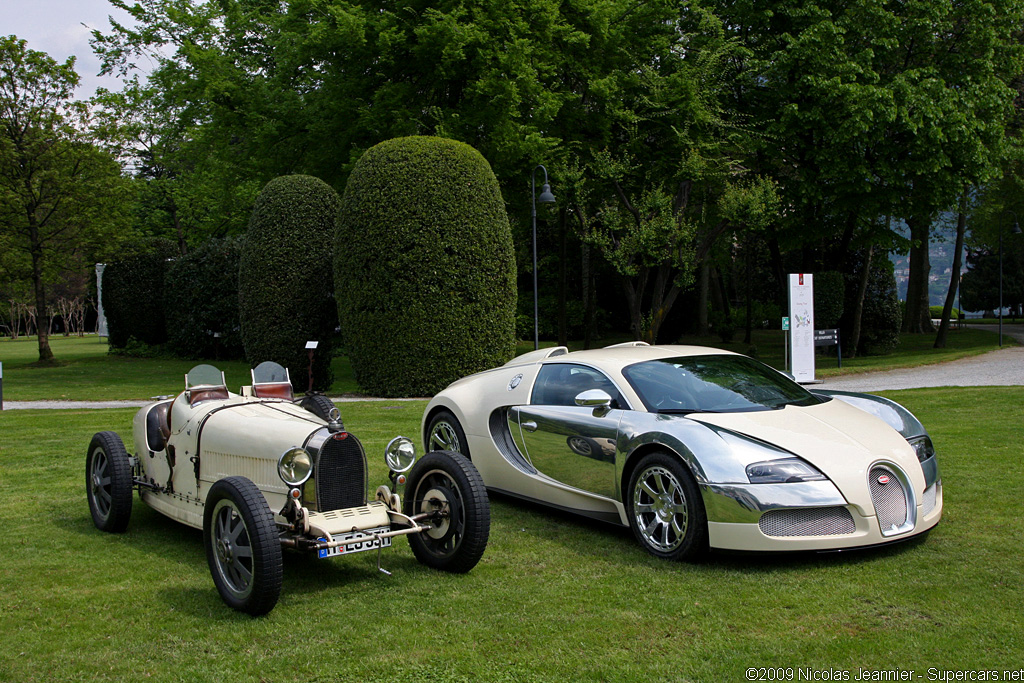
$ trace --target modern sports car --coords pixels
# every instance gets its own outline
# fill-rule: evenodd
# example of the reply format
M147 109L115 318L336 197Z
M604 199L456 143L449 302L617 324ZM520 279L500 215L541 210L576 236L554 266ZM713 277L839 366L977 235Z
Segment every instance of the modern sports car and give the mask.
M754 551L825 550L877 545L913 537L935 526L942 514L942 486L932 441L921 423L902 406L878 396L831 391L809 391L785 375L749 357L717 349L689 346L653 346L635 342L571 354L564 346L525 353L502 366L455 381L430 401L421 420L425 449L456 451L472 459L489 489L632 528L640 544L653 555L670 559L692 559L709 548Z

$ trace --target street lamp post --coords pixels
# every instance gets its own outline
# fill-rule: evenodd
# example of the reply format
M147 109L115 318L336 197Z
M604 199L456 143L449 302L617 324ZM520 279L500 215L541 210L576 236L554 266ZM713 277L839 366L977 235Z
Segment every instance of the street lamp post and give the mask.
M550 189L546 168L542 165L537 165L533 170L531 176L531 191L532 209L531 213L532 223L532 246L533 280L534 316L534 332L535 350L539 348L539 320L537 252L537 203L555 203L555 198ZM544 180L540 197L536 196L535 178L537 168L544 171Z
M1002 242L1003 238L1001 221L1000 221L998 246L999 256L999 311L998 315L999 323L999 346L1002 347L1003 343L1002 321L1003 317L1003 257ZM1014 218L1014 223L1011 234L1020 234L1021 230L1019 224L1016 213L1011 210L1005 210L1004 213L1010 213Z

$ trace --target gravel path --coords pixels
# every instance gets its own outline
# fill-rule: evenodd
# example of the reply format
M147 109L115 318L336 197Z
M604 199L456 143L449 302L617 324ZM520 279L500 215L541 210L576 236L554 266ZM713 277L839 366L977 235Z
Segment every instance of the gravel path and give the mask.
M940 386L1024 386L1024 346L1005 348L979 356L914 368L871 372L827 379L813 386L816 388L864 392ZM128 401L4 401L4 410L21 409L94 409L138 407L148 404L150 400ZM1012 337L1024 345L1024 325L1003 323L1003 336ZM344 396L330 398L337 403L360 401L401 401L421 399L390 399ZM992 330L991 325L973 327Z
M1024 386L1024 347L1013 346L969 358L913 368L879 371L832 378L814 386L818 388L867 392L925 387L954 386ZM1004 337L1012 337L1024 344L1024 325L1003 324ZM993 330L991 325L972 327Z

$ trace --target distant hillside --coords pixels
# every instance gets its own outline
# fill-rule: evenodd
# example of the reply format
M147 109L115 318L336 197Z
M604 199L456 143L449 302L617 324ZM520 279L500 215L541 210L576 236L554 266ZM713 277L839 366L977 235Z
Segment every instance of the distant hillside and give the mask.
M955 224L951 215L947 214L930 242L929 255L930 268L929 279L929 305L943 305L948 290L954 254L955 238ZM891 254L890 258L894 264L898 293L901 300L905 300L906 296L909 267L909 255ZM961 274L967 271L965 260L962 256Z

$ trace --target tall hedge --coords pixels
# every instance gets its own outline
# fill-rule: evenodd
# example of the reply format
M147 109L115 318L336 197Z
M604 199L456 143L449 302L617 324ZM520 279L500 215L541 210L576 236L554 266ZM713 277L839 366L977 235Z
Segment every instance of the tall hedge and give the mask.
M505 362L514 354L516 293L514 253L510 229L498 183L487 161L472 147L452 140L417 136L388 140L370 149L359 159L349 178L339 211L335 245L336 296L345 346L357 382L366 391L383 396L425 396L436 392L458 377Z
M860 343L857 350L859 355L885 355L895 350L899 343L903 309L898 298L893 265L885 253L876 251L872 257L862 315ZM844 316L841 333L847 340L852 332L852 318L859 278L867 252L861 250L851 255L852 273L846 275L846 286L847 298L845 310L852 315Z
M102 285L102 303L108 327L108 341L111 347L123 349L132 338L149 345L161 344L167 341L167 336L164 309L164 275L168 260L176 256L177 251L172 241L164 239L154 239L138 247L118 260L111 263L104 269Z
M239 303L238 274L242 240L235 238L209 240L186 255L168 263L166 267L164 295L168 342L175 353L184 357L234 359L244 355L239 322Z
M313 339L319 342L314 358L314 390L327 390L334 380L330 365L337 318L333 295L331 248L339 200L336 192L324 182L311 176L291 175L276 178L266 185L255 202L242 251L238 276L241 332L246 358L252 367L268 359L289 368L295 389L303 392L308 386L308 359L305 343Z

